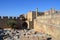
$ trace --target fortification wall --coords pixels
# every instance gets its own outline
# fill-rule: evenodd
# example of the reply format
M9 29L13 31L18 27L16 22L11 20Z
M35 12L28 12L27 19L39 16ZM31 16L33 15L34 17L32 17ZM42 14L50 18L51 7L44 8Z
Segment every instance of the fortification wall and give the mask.
M11 17L5 16L0 16L0 28L6 28L8 26L6 24L8 20L16 20L18 22L19 21L19 17L15 17L9 16Z
M60 28L60 16L58 15L49 15L47 16L41 16L34 20L34 29L39 32L49 34L47 35L51 35L54 40L60 40L60 30L59 32Z
M19 17L15 17L9 16L11 17L5 16L0 16L0 19L17 19Z

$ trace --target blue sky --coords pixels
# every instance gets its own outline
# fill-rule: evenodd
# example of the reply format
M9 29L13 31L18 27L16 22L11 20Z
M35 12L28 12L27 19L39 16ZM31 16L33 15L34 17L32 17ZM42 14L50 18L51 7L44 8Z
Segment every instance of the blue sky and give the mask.
M38 8L40 12L41 11L49 10L51 8L55 8L56 10L60 10L60 0L0 0L0 16L19 16L19 15L24 13L25 15L28 11L32 10L30 11L35 11L37 7Z

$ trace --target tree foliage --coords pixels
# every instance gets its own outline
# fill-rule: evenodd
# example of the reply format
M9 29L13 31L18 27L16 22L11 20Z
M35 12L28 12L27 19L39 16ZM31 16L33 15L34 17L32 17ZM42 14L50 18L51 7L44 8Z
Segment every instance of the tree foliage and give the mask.
M16 27L16 21L14 20L8 20L6 24L7 24L7 26L14 28Z

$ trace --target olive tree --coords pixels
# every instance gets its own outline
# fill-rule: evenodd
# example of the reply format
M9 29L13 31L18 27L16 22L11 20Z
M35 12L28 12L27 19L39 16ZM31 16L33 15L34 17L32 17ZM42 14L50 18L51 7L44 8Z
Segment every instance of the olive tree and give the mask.
M8 25L6 26L8 26L15 29L16 27L16 21L14 20L8 20L6 24Z

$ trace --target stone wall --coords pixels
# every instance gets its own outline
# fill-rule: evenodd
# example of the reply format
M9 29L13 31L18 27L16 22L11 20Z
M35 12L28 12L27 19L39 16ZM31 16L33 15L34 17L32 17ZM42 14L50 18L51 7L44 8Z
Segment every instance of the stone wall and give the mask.
M25 21L20 20L20 17L11 17L5 16L1 17L0 15L0 28L11 28L6 25L6 24L8 20L16 20L17 22L17 27L22 27L22 23Z
M60 40L60 30L59 32L60 28L60 20L59 22L60 18L60 15L49 15L45 16L41 16L37 17L34 21L34 29L39 32L47 34L52 36L53 38L53 40Z

